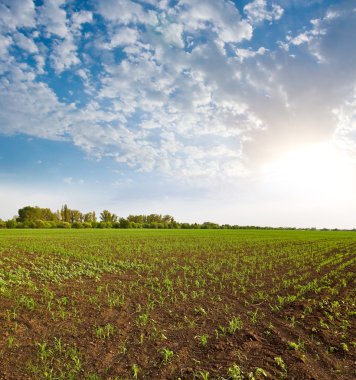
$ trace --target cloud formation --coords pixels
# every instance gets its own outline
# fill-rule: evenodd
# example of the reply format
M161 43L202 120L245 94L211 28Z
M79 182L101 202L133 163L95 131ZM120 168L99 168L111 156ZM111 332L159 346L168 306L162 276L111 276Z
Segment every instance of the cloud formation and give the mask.
M281 6L275 3L268 4L267 0L254 0L246 5L244 8L244 11L247 15L248 19L255 23L259 23L263 21L268 21L279 20L282 16L285 10Z
M356 8L347 1L325 9L321 17L311 19L284 35L285 5L280 1L253 0L239 11L235 3L228 0L178 0L173 6L167 1L102 0L93 8L79 9L61 0L46 0L38 7L32 0L0 0L0 124L2 134L22 133L48 139L69 140L94 157L108 157L122 165L140 171L157 171L173 176L203 180L228 180L247 175L254 162L262 161L291 144L334 138L352 150L355 145L355 121L356 51L350 48L356 27ZM267 45L258 36L264 28L272 28L277 37Z

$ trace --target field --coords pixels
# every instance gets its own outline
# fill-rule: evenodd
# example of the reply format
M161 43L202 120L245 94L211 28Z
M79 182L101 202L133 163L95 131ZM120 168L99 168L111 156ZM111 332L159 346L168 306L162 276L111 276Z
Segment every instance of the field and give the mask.
M2 230L0 234L0 379L241 379L355 379L355 290L356 232L225 230Z

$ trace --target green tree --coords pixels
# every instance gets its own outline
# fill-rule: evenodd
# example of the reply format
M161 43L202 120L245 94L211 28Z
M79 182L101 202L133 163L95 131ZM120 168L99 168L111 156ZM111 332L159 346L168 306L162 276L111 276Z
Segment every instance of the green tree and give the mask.
M83 219L83 214L78 210L70 210L70 222L72 223L77 222L81 222Z
M57 220L57 218L56 214L52 212L49 208L41 208L37 206L33 207L31 206L27 206L18 210L18 217L16 220L19 222L33 222L37 220L52 221Z
M19 222L34 221L40 219L40 208L38 207L27 206L18 210L18 216L17 221Z
M70 210L66 204L62 206L60 214L61 214L61 220L64 222L70 223L71 216L70 214Z
M100 213L100 220L103 222L116 222L118 218L117 215L113 214L109 211L108 210L104 210L104 211Z
M131 223L128 219L122 218L120 218L119 221L119 227L122 228L128 228L130 227L130 223Z
M16 227L16 221L13 219L9 220L7 220L6 223L6 228L11 229Z
M85 213L83 219L84 217L84 222L89 222L87 223L96 222L96 218L95 211L91 212Z
M58 220L56 213L53 213L50 208L40 208L40 219L46 221L54 221Z
M100 214L100 220L104 222L110 222L111 220L111 215L110 211L106 210L103 210Z

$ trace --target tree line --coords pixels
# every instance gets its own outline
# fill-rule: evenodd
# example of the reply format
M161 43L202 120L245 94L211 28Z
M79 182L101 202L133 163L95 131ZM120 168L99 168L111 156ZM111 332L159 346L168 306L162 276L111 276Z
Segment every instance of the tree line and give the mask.
M153 214L145 215L130 215L125 218L116 215L108 210L104 210L97 216L95 211L83 213L77 209L71 209L65 204L58 210L54 212L49 208L43 208L36 206L26 206L18 210L18 214L11 219L4 221L0 218L0 228L78 228L140 228L171 229L284 229L295 230L295 227L278 227L278 228L255 226L245 226L225 224L220 225L212 222L196 223L183 223L175 221L174 217L170 215ZM312 228L303 228L301 229L317 230L313 226Z
M71 209L65 204L58 210L54 212L49 208L43 208L36 206L27 206L18 210L18 215L8 220L4 221L0 219L0 228L183 228L188 227L188 224L182 223L177 223L171 215L149 214L151 215L130 215L126 218L120 217L108 210L104 210L97 216L95 211L88 212L84 213L77 209Z

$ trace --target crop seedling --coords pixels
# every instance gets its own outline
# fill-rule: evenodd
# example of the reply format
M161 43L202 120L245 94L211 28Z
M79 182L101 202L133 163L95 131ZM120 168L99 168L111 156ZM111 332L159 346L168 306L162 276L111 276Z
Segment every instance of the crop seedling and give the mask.
M205 347L207 345L209 336L205 334L203 335L194 337L196 338L194 339L197 339L199 343L202 347Z
M94 229L21 229L0 230L0 303L5 306L0 314L0 356L7 359L0 361L0 373L8 374L12 378L67 380L116 377L120 379L184 377L175 359L190 358L188 377L226 379L242 378L254 380L270 377L269 372L255 366L266 364L275 378L305 378L317 366L331 359L338 372L333 372L333 377L352 378L352 321L355 315L353 290L356 238L354 231L325 231L234 229L207 230L201 229ZM281 356L277 356L272 364L259 352L280 352L279 336L295 336L298 331L300 338L285 342L288 350L288 369ZM261 348L251 357L242 345L246 339L253 345L255 340ZM318 354L305 364L305 347L315 347ZM229 375L223 350L239 364L230 364ZM33 357L29 358L30 342L34 342ZM264 337L259 339L261 331L265 331ZM194 336L193 342L186 339Z
M21 295L20 300L19 298L19 303L22 307L23 306L29 310L33 311L35 308L35 300L31 297L29 297L25 295Z
M10 335L7 339L7 345L9 349L12 349L14 346L14 340L15 340L14 336Z
M268 374L266 372L263 368L256 368L255 372L255 376L257 376L258 378L265 377L263 378L268 378Z
M202 380L209 380L209 377L210 375L208 371L199 371L198 374L198 376L194 376L200 378Z
M236 316L229 321L229 323L227 329L228 333L232 335L235 334L236 331L241 329L242 327L242 322L240 318Z
M201 315L206 315L207 313L205 309L201 306L197 307L194 310L196 314Z
M283 357L278 356L274 358L274 360L276 364L281 370L282 371L284 378L287 374L287 367L285 363L282 358Z
M234 363L232 367L229 367L227 372L229 379L234 380L243 380L244 378L243 373L240 367L235 363Z
M341 345L341 347L344 352L348 352L349 350L348 345L346 343L342 342Z
M251 320L253 324L256 324L257 323L258 313L258 309L257 309L252 313L252 317Z
M107 324L101 327L97 327L95 330L95 334L97 338L102 339L107 339L111 337L114 333L114 327L112 324L108 323Z
M137 380L138 379L139 369L138 365L135 363L134 365L133 363L132 370L132 375L134 380Z
M149 315L145 313L140 315L139 315L137 319L137 321L138 325L143 326L145 326L147 324L149 317Z
M162 360L164 364L167 364L172 360L174 353L173 351L167 348L164 348L161 352L163 358Z
M297 350L295 351L299 350L299 345L297 343L293 342L289 342L288 344L288 348L292 350Z

